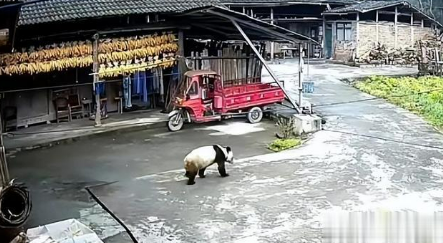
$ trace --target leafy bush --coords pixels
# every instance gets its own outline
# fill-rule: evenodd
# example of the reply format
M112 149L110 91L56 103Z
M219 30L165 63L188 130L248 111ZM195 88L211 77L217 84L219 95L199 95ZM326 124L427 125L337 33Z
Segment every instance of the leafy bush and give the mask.
M430 123L439 128L443 128L443 78L440 77L428 76L418 78L408 77L399 78L379 76L374 76L357 83L354 85L359 89L367 93L377 97L383 98L405 109L421 115L427 119Z
M286 139L277 139L272 142L268 147L271 150L275 152L279 152L285 150L293 148L300 145L301 144L301 140L299 139L293 138L290 138Z
M283 139L288 139L293 136L294 133L295 119L294 117L290 117L289 119L283 117L279 117L276 124L278 128L279 132L279 136Z

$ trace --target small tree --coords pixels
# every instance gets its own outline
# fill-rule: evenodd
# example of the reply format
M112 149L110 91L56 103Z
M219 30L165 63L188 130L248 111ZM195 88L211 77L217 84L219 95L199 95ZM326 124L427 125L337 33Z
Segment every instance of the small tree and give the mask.
M277 118L277 122L276 124L278 128L279 132L278 132L277 136L282 139L288 139L292 137L294 133L295 122L295 118L291 116L290 118L281 117L281 116Z

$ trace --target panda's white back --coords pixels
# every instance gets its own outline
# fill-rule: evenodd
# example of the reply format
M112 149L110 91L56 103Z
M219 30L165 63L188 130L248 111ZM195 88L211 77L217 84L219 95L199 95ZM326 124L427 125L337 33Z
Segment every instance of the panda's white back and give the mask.
M185 164L189 162L191 163L195 163L199 168L203 168L208 166L212 164L213 163L216 156L216 152L213 147L214 146L202 146L192 151L185 157L184 162Z

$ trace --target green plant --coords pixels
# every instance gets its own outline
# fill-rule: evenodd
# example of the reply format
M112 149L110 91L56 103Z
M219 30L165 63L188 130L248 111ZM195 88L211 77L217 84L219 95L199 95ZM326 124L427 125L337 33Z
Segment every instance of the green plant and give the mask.
M411 77L403 77L399 78L379 76L375 76L366 79L355 84L355 87L365 92L374 96L386 99L390 102L410 111L421 115L433 125L439 128L443 128L443 77L427 76L417 78Z
M278 136L283 139L287 139L293 136L294 133L295 119L294 117L290 117L289 119L284 117L278 117L277 123L276 124L278 128L279 131Z
M287 139L278 139L274 140L270 145L269 143L268 149L269 149L275 152L279 152L285 150L293 148L300 145L301 144L301 140L296 138L289 138Z

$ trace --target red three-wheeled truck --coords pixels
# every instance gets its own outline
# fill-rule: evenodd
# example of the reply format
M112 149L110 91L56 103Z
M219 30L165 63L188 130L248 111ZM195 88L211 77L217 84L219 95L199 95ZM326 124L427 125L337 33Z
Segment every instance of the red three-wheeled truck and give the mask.
M273 85L269 83L261 83L261 78L256 78L242 79L222 82L221 78L216 72L200 70L198 71L189 71L185 73L185 83L180 90L174 102L174 110L169 113L169 119L167 124L169 131L177 131L181 129L185 123L201 123L231 118L234 114L247 114L247 118L250 123L257 123L261 121L263 117L263 112L266 108L266 106L277 103L281 103L285 100L285 95L282 89L277 85Z

